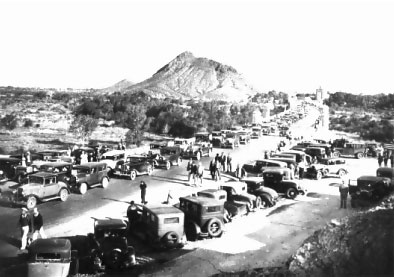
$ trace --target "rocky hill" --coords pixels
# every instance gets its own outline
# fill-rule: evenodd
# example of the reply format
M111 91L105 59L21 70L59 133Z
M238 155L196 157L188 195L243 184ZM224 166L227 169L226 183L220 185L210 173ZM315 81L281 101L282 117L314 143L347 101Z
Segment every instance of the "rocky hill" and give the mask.
M121 92L125 90L127 88L133 85L134 85L134 83L126 79L123 80L109 87L102 89L99 90L99 92L104 93L112 93L117 91Z
M142 91L153 97L160 98L168 97L173 98L191 99L196 98L204 100L225 100L231 102L245 101L251 96L257 93L234 68L205 58L195 58L191 52L184 52L169 63L157 71L153 76L146 80L126 88L124 91L130 93Z

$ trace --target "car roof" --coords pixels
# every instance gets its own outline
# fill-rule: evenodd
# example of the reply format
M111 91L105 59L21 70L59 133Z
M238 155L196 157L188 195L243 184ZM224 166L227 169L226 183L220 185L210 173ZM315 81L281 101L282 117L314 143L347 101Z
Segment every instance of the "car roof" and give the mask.
M73 166L76 168L90 168L95 167L101 165L106 165L106 163L100 162L87 162L89 163L84 163L79 165Z
M0 161L4 161L15 162L19 162L22 161L18 158L10 157L0 157Z
M338 157L333 157L329 158L322 158L321 161L330 161L335 160L333 161L338 160L346 160L346 159Z
M376 182L376 181L380 180L389 179L385 177L369 176L361 176L356 180L371 181Z
M264 170L263 174L268 173L273 173L278 172L276 173L281 173L281 174L285 172L283 171L290 171L290 169L285 167L281 168L271 168Z
M262 177L245 177L241 179L240 180L240 181L247 182L254 182L256 183L265 181L264 180L264 178Z
M188 200L186 201L192 202L197 204L206 205L222 205L224 204L220 201L212 198L201 197L197 196L187 196L185 197L180 197L180 201L182 199Z
M112 219L96 219L94 225L96 230L97 229L123 229L127 227L127 223L124 220L120 219L114 219L110 218Z
M31 176L42 177L44 178L49 177L57 177L57 175L53 173L49 172L48 172L41 171L37 172L33 174L29 175Z
M381 167L377 169L377 172L394 172L394 168L390 167Z
M69 254L71 249L71 244L70 240L62 238L47 238L45 239L39 239L35 240L30 244L29 249L29 253L35 255L33 254L40 253L50 253Z
M152 204L154 205L148 205L143 207L149 210L158 215L163 214L183 214L183 212L179 209L175 207L166 205L162 205L158 204L159 205Z
M66 150L62 150L56 149L54 150L46 150L38 151L37 154L48 153L65 153L68 151Z
M61 166L68 166L73 164L66 162L46 162L40 165L41 166L50 166L54 167Z
M287 153L291 154L297 154L306 155L306 153L302 151L298 150L294 150L290 149L291 150L287 150L280 153L287 154Z
M109 156L114 155L125 154L125 150L112 150L108 151L102 154L102 156Z
M270 160L279 161L287 163L288 162L293 162L294 164L295 160L293 158L277 157L273 157L271 158L270 159Z

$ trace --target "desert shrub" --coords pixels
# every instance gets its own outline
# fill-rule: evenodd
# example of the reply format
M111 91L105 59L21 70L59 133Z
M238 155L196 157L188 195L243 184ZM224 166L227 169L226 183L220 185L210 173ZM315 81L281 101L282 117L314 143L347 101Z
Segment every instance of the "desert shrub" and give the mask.
M33 121L31 119L27 119L24 123L24 127L28 128L33 126Z
M16 128L18 124L18 120L16 115L14 114L8 114L1 118L0 123L1 126L9 130L12 130Z

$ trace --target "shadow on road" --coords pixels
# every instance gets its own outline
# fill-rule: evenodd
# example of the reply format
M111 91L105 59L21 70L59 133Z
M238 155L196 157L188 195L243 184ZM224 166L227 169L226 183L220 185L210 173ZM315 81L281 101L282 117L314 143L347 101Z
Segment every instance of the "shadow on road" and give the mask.
M267 216L268 217L272 215L280 213L285 211L291 207L291 206L295 204L296 203L291 203L289 204L283 205L276 208L268 213Z
M152 179L160 181L167 181L172 183L176 183L184 185L188 185L188 181L187 180L172 178L161 176L151 176Z

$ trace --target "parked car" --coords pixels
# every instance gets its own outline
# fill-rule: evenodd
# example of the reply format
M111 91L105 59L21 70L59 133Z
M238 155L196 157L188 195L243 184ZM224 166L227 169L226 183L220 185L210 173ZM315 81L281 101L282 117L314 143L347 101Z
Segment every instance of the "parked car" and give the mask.
M342 147L335 147L333 153L334 157L341 156L350 156L354 157L358 159L365 157L366 157L367 153L367 148L365 144L366 143L356 142L345 142Z
M238 202L230 201L228 201L227 197L227 193L225 190L221 189L205 189L197 192L197 196L202 197L204 197L217 200L223 202L224 204L225 216L224 214L223 222L226 223L231 222L233 217L234 218L239 216L246 215L249 213L247 208L247 204Z
M274 169L268 169L263 172L264 186L274 189L278 194L283 194L290 199L294 199L297 195L306 193L306 189L300 184L298 180L290 180L291 173L290 175L290 169L286 168L276 168Z
M224 218L225 214L224 209L224 203L220 201L213 199L202 197L198 197L191 196L187 197L180 197L179 200L180 200L179 207L185 214L185 232L188 240L193 241L199 239L197 238L217 237L221 236L224 230Z
M297 168L298 164L296 161L296 157L294 156L290 156L292 157L286 156L288 157L270 157L269 160L276 161L284 162L286 165L286 167L290 168L292 166L293 168Z
M349 182L349 193L351 197L351 206L356 207L361 205L363 206L371 202L375 202L381 199L385 196L392 192L394 187L391 183L391 179L386 177L368 176L360 176L356 181L355 186L350 179Z
M114 170L116 166L119 161L124 161L126 158L126 154L125 150L112 150L102 154L100 161L100 162L105 163L106 163L107 167L107 171L109 172L109 175L113 174L113 170Z
M29 165L17 165L15 168L15 176L14 180L18 182L18 183L22 183L26 181L27 176L34 173L39 171L40 165L41 164L36 162L38 161L34 161L33 164Z
M75 183L75 176L72 175L73 164L66 162L47 162L42 164L39 168L40 171L49 172L54 174L57 176L57 180L65 183L70 185L71 184Z
M17 188L14 192L14 201L17 203L26 203L26 206L30 209L34 208L38 202L43 202L59 198L63 202L67 200L70 193L69 186L65 183L57 180L57 175L53 173L45 172L38 172L28 176L27 184L22 185Z
M305 150L305 153L311 156L311 157L315 157L319 162L322 159L327 157L325 148L321 147L312 147L308 146Z
M213 131L212 134L212 146L215 147L221 147L221 145L223 141L224 138L221 131Z
M254 126L253 128L252 126L251 139L257 139L261 137L262 130L260 126Z
M37 154L42 156L42 160L44 161L55 162L65 162L72 163L74 162L74 158L68 155L68 151L66 150L44 150L46 151L41 151L37 152Z
M121 270L133 267L136 263L134 247L130 246L127 239L128 227L127 223L123 220L119 219L96 219L94 222L94 234L88 234L88 248L91 254L90 263L93 272L100 272L110 270Z
M256 160L252 162L243 165L241 171L242 178L243 177L249 177L254 176L261 177L264 171L267 169L275 167L287 167L287 164L283 162L269 159L262 159L260 160Z
M226 181L228 182L221 183L219 187L221 189L227 192L227 200L232 202L236 202L245 204L248 212L251 212L252 210L259 209L261 205L261 199L252 194L247 193L247 185L245 182L235 181Z
M240 143L239 139L239 135L236 133L230 132L226 134L226 136L222 142L221 147L224 148L229 148L234 149L235 147L239 147Z
M377 169L376 174L377 177L383 177L388 178L390 179L390 183L394 188L394 168L392 167L381 167Z
M278 194L274 189L264 186L264 179L261 177L246 177L248 178L243 178L239 181L245 182L247 185L247 192L256 196L261 199L260 200L261 204L261 208L265 208L275 206L278 200Z
M150 175L153 173L154 163L151 158L146 157L148 156L136 155L131 155L133 156L128 156L125 161L122 160L117 162L116 166L115 167L112 172L113 175L118 176L126 176L130 177L131 180L135 180L136 176L147 174L145 175Z
M210 157L212 152L212 148L208 145L206 145L198 143L195 144L191 145L182 153L182 159L188 159L192 158L193 159L200 160L201 157L205 156Z
M27 272L27 276L32 277L54 277L52 276L64 277L77 274L79 269L78 251L72 250L70 240L61 238L47 238L45 239L38 239L32 242L28 248Z
M168 146L160 149L160 155L156 156L155 159L155 163L156 161L155 167L163 167L167 169L168 170L170 169L172 165L181 165L182 161L182 154L183 152L181 148L177 146Z
M323 175L326 176L330 174L333 174L338 176L341 177L347 174L348 173L348 169L346 165L346 159L342 158L324 158L326 159L321 159L318 164L315 164L315 166L322 167Z
M251 139L250 134L249 132L245 131L240 131L239 133L238 131L239 139L239 143L242 144L249 144Z
M198 143L206 145L204 146L212 147L211 142L212 144L212 134L208 132L196 132L194 138L195 136L195 143Z
M102 186L104 189L108 187L109 183L109 179L108 174L107 167L106 163L98 162L91 162L78 165L74 166L72 173L76 178L75 183L71 185L72 190L77 190L81 194L85 194L88 188L90 188L98 186Z
M13 180L17 178L16 173L16 167L21 163L21 159L10 157L0 157L0 170L3 172L2 177L3 180Z
M175 138L173 144L173 146L179 147L181 150L181 152L186 151L187 147L188 149L189 145L191 145L195 143L195 139L194 137L192 138Z
M129 227L130 232L138 237L143 241L155 247L171 249L174 248L179 248L183 247L186 241L186 237L184 229L184 212L175 207L164 205L140 205L134 204L135 210L128 211Z
M283 154L288 154L295 155L296 159L296 162L299 163L303 161L304 162L307 164L310 164L312 161L312 157L304 152L305 151L292 150L289 150L281 152Z

